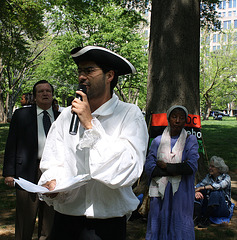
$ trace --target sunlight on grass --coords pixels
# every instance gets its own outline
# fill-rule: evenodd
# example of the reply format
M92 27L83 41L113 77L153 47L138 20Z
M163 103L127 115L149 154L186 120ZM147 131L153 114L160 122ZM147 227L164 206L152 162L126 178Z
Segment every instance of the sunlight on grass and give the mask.
M209 158L214 155L222 157L225 161L231 170L237 169L236 153L237 151L237 121L235 117L223 117L223 120L221 121L214 120L202 121L202 130L204 146L205 146L208 157Z

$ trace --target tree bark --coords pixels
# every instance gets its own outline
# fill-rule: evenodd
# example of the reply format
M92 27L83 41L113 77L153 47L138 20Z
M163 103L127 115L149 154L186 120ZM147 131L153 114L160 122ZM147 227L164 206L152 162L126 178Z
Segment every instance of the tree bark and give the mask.
M152 2L151 24L150 31L148 80L147 93L147 114L154 113L165 113L169 107L175 104L185 105L191 114L199 114L200 105L199 101L199 51L200 29L200 16L199 1L195 0L167 0L165 1L157 0Z

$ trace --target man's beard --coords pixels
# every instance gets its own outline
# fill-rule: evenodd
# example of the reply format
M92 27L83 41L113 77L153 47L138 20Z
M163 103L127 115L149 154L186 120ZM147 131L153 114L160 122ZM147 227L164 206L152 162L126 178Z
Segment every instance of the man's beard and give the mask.
M98 82L100 83L94 84L89 84L88 93L87 91L87 96L88 100L96 99L101 97L101 95L102 97L105 91L105 75L103 75L102 79Z

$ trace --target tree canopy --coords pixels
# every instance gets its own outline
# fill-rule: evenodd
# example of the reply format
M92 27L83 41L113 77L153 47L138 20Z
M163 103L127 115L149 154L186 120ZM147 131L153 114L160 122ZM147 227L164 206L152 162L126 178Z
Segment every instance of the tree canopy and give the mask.
M35 1L11 0L13 1L1 0L0 3L1 6L0 11L0 121L6 121L6 113L10 110L11 111L19 92L19 88L24 80L24 77L33 61L34 57L32 54L31 42L41 40L46 32L46 28L43 21L45 9L48 9L49 3L42 0Z
M74 94L77 82L76 67L70 56L70 52L73 47L89 45L90 44L102 46L110 49L120 54L132 62L137 70L137 74L133 76L128 76L121 78L116 90L122 99L125 101L136 103L142 108L144 108L146 99L146 89L147 73L148 65L146 44L140 30L142 25L147 24L142 15L149 7L149 1L100 0L38 0L36 1L0 0L0 58L1 62L0 67L0 121L6 120L6 114L11 114L16 101L22 91L30 91L35 81L42 79L48 80L54 84L59 102L63 103L66 97ZM213 6L218 0L212 1L208 0L204 0L201 17L201 21L205 24L213 25L216 20L214 16L215 10Z
M54 81L59 94L63 92L69 94L74 94L77 82L77 77L76 66L73 62L70 56L71 49L78 46L95 45L102 46L118 53L133 63L137 70L137 74L133 76L128 76L120 78L117 90L122 99L129 102L135 102L138 98L138 92L145 93L147 65L147 50L144 48L145 42L139 31L142 22L146 25L145 21L137 11L125 9L113 3L101 5L97 2L96 6L92 5L88 6L86 12L78 12L79 5L75 3L75 5L68 5L56 10L49 16L54 24L52 27L55 29L60 29L60 33L49 47L39 59L39 66L35 71L36 78L47 78ZM141 103L141 107L145 105L145 97Z
M6 46L1 53L3 61L1 79L1 89L7 89L1 96L1 102L5 104L4 113L11 112L17 97L22 88L26 89L32 87L34 82L41 79L46 79L53 83L57 91L58 97L66 98L69 95L74 94L76 88L73 84L77 84L76 67L70 56L71 49L77 46L94 45L102 46L110 49L120 54L132 62L137 69L137 73L134 77L129 76L120 79L118 87L118 92L123 100L133 102L137 101L140 91L145 95L146 76L147 51L144 47L145 43L141 33L139 31L141 24L146 24L140 12L133 9L128 9L118 1L107 1L103 0L97 1L75 1L71 0L67 1L59 1L54 1L54 6L42 1L34 2L34 8L38 14L34 19L38 21L38 25L31 24L35 27L30 33L37 33L34 35L27 35L29 29L18 27L14 20L10 21L9 31L14 32L16 28L19 32L20 37L10 46L11 38L6 36ZM7 54L11 46L14 55ZM6 1L6 7L10 8L10 3ZM143 98L143 105L145 105L145 98Z

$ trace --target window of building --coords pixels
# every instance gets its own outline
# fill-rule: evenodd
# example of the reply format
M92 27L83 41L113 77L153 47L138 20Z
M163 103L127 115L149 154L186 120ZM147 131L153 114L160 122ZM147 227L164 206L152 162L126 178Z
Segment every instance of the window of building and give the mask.
M216 46L213 46L213 51L217 50L216 49Z
M220 9L222 9L222 2L219 2L218 7Z
M223 17L226 17L226 12L223 12Z
M228 16L231 17L232 15L232 11L228 11Z
M217 50L220 50L220 45L218 45L217 48Z
M223 1L223 9L226 9L226 1Z
M217 42L217 38L216 34L213 34L213 42L216 43Z
M229 29L231 28L231 20L227 20L229 21L224 21L223 24L223 29L226 29L224 30Z
M237 28L237 20L234 20L234 28Z
M223 34L223 42L227 42L227 35L225 34Z
M232 8L232 0L229 0L229 8Z
M148 9L145 9L145 16L148 16L149 14L149 13Z
M218 34L217 42L220 42L221 38L221 34Z
M233 16L236 16L236 11L234 9L233 13Z
M209 44L210 44L210 36L207 36L206 39L206 43Z
M237 41L237 32L234 32L234 41Z
M236 8L236 0L233 0L233 8Z
M144 35L145 38L148 38L149 36L149 31L147 30L145 30Z

